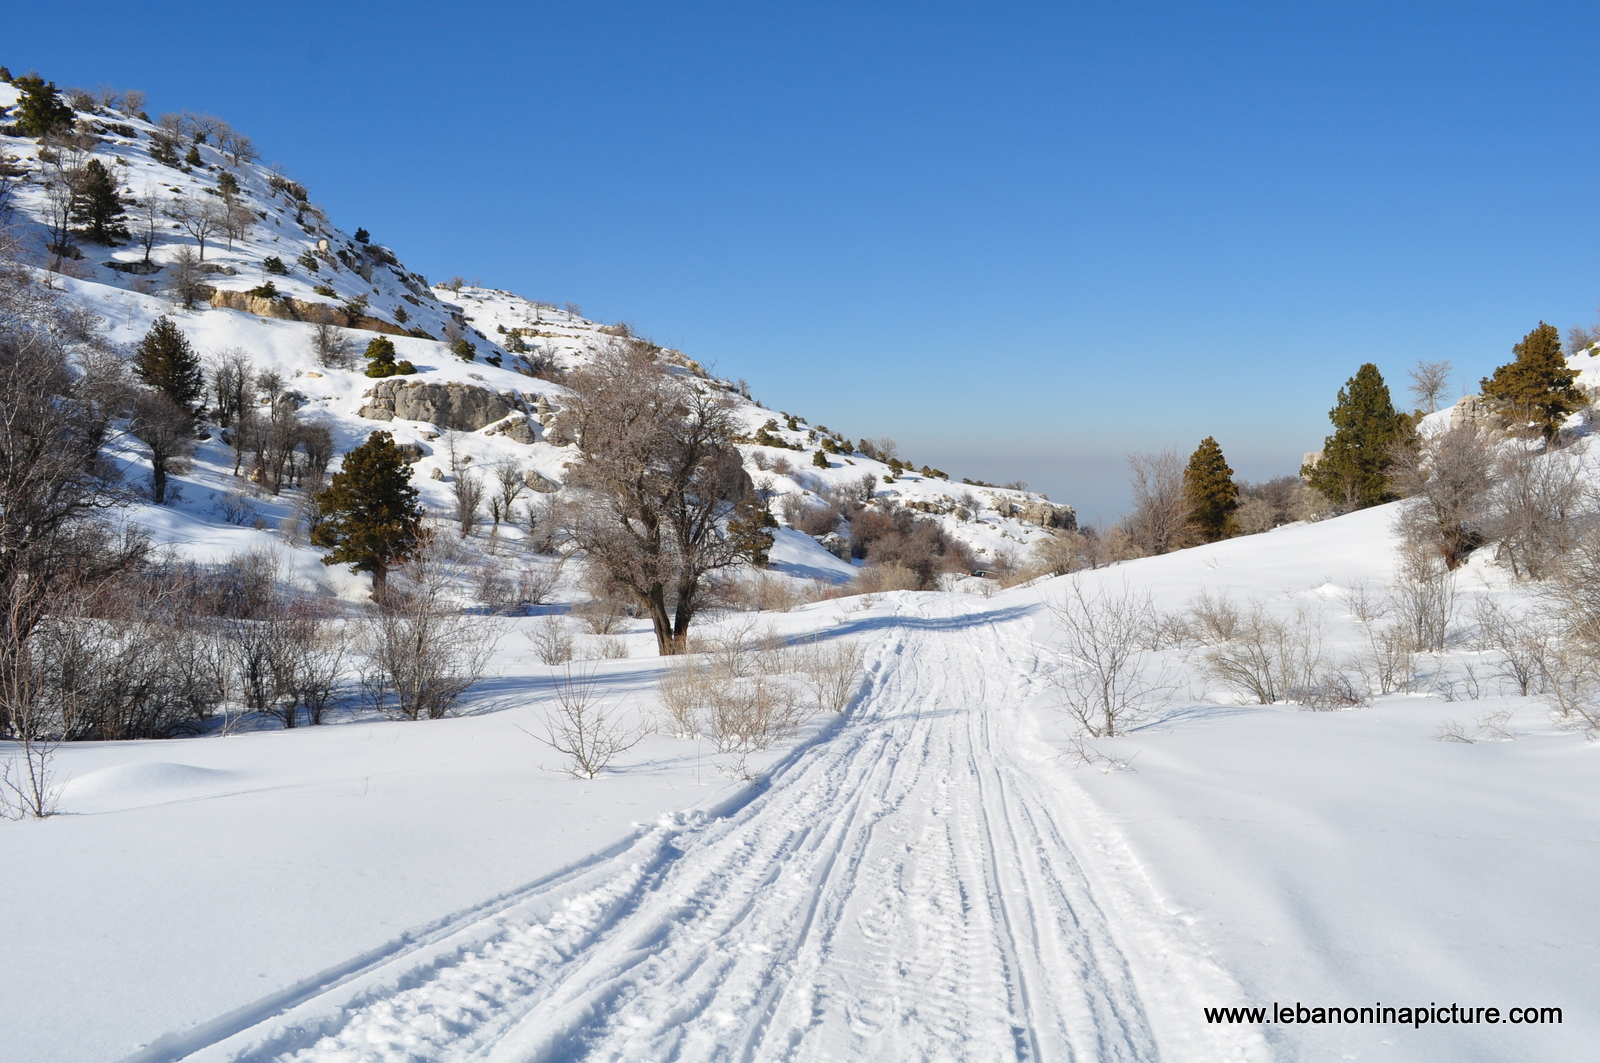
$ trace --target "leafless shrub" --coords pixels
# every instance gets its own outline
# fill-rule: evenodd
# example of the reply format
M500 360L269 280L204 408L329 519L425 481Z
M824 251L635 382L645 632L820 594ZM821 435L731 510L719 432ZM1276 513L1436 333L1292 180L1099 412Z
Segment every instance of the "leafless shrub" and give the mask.
M319 365L330 368L349 369L356 363L354 346L343 330L331 321L331 312L326 312L329 319L314 321L309 337L312 354Z
M1241 615L1233 637L1207 650L1204 667L1211 677L1262 705L1285 701L1305 702L1327 679L1320 614L1301 605L1289 619L1275 616L1258 601Z
M1591 733L1600 732L1600 661L1594 656L1591 648L1578 639L1571 637L1553 641L1541 658L1544 695L1562 726Z
M1396 450L1390 470L1396 489L1406 496L1397 525L1403 537L1415 547L1435 550L1449 569L1457 568L1482 540L1493 480L1494 446L1487 433L1476 426L1459 425Z
M848 640L829 642L813 642L801 647L796 659L800 674L812 694L819 712L841 713L847 709L860 689L864 676L865 650L859 642Z
M1050 531L1034 545L1030 558L1031 568L1041 574L1053 576L1067 575L1086 565L1086 543L1083 535L1076 531Z
M896 562L880 564L871 562L859 569L846 586L845 593L849 595L876 595L892 591L919 590L923 584L916 572Z
M546 733L540 740L569 759L568 772L578 778L593 780L610 765L617 756L638 744L647 732L639 723L626 721L620 709L601 699L592 671L574 673L569 665L563 675L555 681L556 708L546 713L545 723Z
M407 719L437 719L451 714L459 698L485 675L502 630L492 619L464 614L449 597L453 586L465 580L468 558L436 537L431 537L405 565L395 571L383 600L375 605L363 628L361 682L366 702L378 710Z
M582 621L591 635L606 635L618 632L625 623L628 616L625 603L616 597L606 596L578 604L572 608L572 614Z
M542 663L550 666L564 664L572 660L574 651L574 639L561 618L554 614L547 614L525 635Z
M1080 577L1068 580L1064 600L1049 605L1062 645L1062 658L1049 678L1062 694L1068 713L1090 737L1111 737L1125 732L1149 714L1155 702L1171 687L1166 675L1151 677L1152 654L1141 646L1145 631L1151 626L1154 610L1149 594L1132 592L1127 586L1087 591Z
M754 775L748 768L748 758L792 734L807 716L793 687L782 679L757 673L747 678L721 677L713 688L705 719L707 735L719 753L729 755L731 759L725 767L733 776L748 779Z
M1524 696L1539 693L1543 675L1540 662L1549 654L1553 640L1552 633L1537 616L1511 613L1493 599L1485 597L1474 602L1473 615L1476 625L1476 643L1481 650L1496 653L1494 677L1509 683L1517 695Z
M16 728L18 749L0 768L0 818L13 819L33 818L42 819L55 815L64 783L58 782L54 760L59 741L51 736L49 728L40 721L23 721L27 725Z
M1440 554L1429 548L1410 547L1400 550L1400 562L1391 599L1397 621L1416 652L1443 652L1449 629L1455 618L1456 606L1455 586L1452 574Z
M658 695L669 717L673 737L690 738L699 736L701 732L701 710L710 703L714 690L714 677L710 663L698 655L687 654L672 658L658 683Z
M587 655L586 659L595 660L612 660L629 658L631 654L626 640L620 635L591 635L587 641L593 651Z
M514 615L530 607L546 604L550 600L559 584L563 566L561 560L551 565L525 561L510 569L492 560L487 560L480 565L477 589L478 600L490 612L499 615Z
M1089 743L1080 735L1069 739L1066 748L1063 752L1063 757L1078 767L1091 767L1106 774L1124 771L1133 771L1132 762L1136 755L1125 758L1119 758L1103 752Z
M1381 695L1410 690L1415 679L1415 656L1417 651L1412 632L1400 622L1379 623L1389 619L1395 610L1389 595L1378 593L1363 583L1357 583L1347 595L1347 604L1361 629L1367 646L1356 655L1353 665L1363 676L1369 690L1375 690Z
M455 503L455 515L461 538L466 540L473 532L479 519L484 492L483 482L477 475L464 468L458 468L452 476L452 492Z
M1435 740L1470 744L1482 741L1511 741L1517 736L1508 728L1513 713L1510 709L1497 712L1480 713L1472 726L1468 727L1453 718L1442 721L1434 735Z
M1241 616L1237 606L1224 594L1213 597L1208 589L1203 589L1190 601L1188 609L1191 630L1202 644L1217 645L1228 642L1240 633Z
M804 595L799 586L792 579L772 573L757 572L749 576L732 578L722 582L721 601L730 607L742 611L771 611L786 612L804 603Z
M1574 546L1591 507L1584 495L1581 465L1567 452L1538 453L1524 445L1511 444L1505 449L1498 462L1486 533L1498 541L1497 557L1511 565L1514 576L1543 579L1554 562Z

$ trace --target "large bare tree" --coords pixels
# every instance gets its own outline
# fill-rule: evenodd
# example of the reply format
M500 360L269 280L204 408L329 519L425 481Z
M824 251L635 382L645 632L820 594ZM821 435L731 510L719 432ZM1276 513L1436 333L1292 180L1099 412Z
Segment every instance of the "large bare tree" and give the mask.
M7 397L0 405L0 734L16 734L20 722L34 717L33 699L38 690L32 645L34 632L66 588L91 584L134 563L143 551L138 537L116 536L104 518L104 510L125 500L116 466L103 454L127 395L120 379L121 362L102 345L93 320L69 309L15 262L15 250L0 233L0 393Z
M651 619L661 654L682 653L692 620L700 608L711 574L743 561L743 553L727 533L726 522L751 487L733 443L734 425L726 402L709 388L699 387L657 360L655 347L639 340L616 341L568 379L573 399L562 415L583 455L566 480L576 491L563 516L569 536L614 583L631 594Z

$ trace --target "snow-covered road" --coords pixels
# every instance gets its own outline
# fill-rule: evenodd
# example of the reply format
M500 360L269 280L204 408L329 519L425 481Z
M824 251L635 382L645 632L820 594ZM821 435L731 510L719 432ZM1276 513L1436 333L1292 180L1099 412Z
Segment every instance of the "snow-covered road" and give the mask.
M1107 1060L1265 1057L1256 1034L1193 1022L1227 988L1221 971L1180 947L1126 874L1116 883L1113 917L1097 892L1096 876L1118 871L1112 858L1090 870L1074 847L1070 787L1017 729L1015 704L1036 660L1025 610L998 610L955 596L924 596L882 628L873 645L867 692L841 726L776 768L764 789L728 808L642 830L631 844L507 900L499 910L456 921L391 954L322 979L326 984L151 1046L147 1058L344 1060L791 1059Z

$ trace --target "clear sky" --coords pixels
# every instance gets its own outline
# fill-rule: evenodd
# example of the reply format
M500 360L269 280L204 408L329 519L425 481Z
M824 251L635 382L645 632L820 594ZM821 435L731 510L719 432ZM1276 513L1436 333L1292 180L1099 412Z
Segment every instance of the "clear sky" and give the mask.
M996 482L1020 478L1094 517L1114 516L1125 500L1123 454L1218 439L1239 476L1256 480L1291 472L1321 443L1336 390L1362 361L1376 361L1402 400L1406 370L1419 359L1450 359L1470 387L1542 318L1563 328L1595 320L1599 102L1592 62L1600 15L1595 4L660 4L111 4L19 5L6 13L0 62L69 85L143 88L151 110L209 110L247 132L349 230L362 225L432 280L455 274L620 321L750 383L757 398L853 435L893 436L913 460Z

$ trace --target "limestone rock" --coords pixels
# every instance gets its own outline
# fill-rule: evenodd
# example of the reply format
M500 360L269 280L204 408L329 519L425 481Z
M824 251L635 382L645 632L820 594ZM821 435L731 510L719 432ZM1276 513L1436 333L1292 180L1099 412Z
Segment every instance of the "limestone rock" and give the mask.
M389 379L376 384L369 402L359 410L360 416L380 420L404 419L432 423L442 429L461 431L475 431L506 417L512 412L517 397L509 393L497 393L481 386L453 383L433 383L403 379Z
M561 488L559 484L545 477L533 469L526 469L523 474L525 484L531 489L536 492L549 494L557 491Z
M446 480L445 474L441 468L435 467L430 474L432 479L440 481Z
M1450 415L1450 426L1452 430L1461 427L1474 427L1489 431L1503 431L1507 425L1505 419L1499 414L1479 395L1468 395L1461 398L1452 409Z
M402 443L397 444L396 448L405 464L412 464L426 456L430 452L420 443Z

